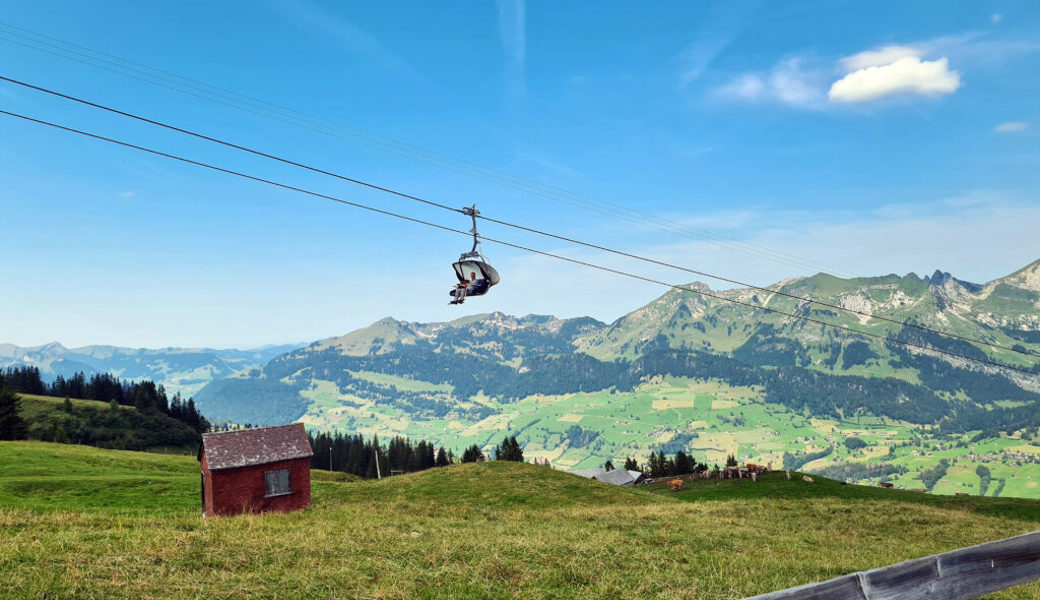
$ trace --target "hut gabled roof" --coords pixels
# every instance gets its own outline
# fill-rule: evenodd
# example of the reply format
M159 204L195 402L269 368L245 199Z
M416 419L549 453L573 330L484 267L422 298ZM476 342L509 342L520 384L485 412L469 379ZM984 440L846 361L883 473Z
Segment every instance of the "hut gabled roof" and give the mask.
M602 468L596 468L592 469L574 470L568 472L579 476L591 479L606 472L606 470Z
M203 434L199 457L205 452L209 469L217 470L264 464L314 456L304 426L298 423L289 425L224 432Z
M615 469L593 477L594 480L617 485L630 486L635 483L635 479L630 471L622 469Z

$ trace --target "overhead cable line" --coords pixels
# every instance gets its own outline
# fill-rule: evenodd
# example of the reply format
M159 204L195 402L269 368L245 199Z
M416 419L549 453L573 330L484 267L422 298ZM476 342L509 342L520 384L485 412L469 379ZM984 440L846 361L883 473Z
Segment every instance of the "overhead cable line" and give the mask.
M540 250L486 236L479 235L482 240L614 274L747 307L817 324L826 327L838 329L892 343L915 348L968 361L1035 376L1040 372L987 359L975 357L914 342L896 339L838 324L833 324L817 319L722 296L712 292L666 282L593 263ZM474 234L470 231L465 231L356 202L240 172L173 154L118 140L51 122L0 109L1 114L128 148L163 157L249 180L339 203L345 205L470 237Z
M8 42L125 76L294 126L349 141L356 144L520 191L661 231L701 241L744 254L812 270L852 273L776 249L744 241L710 230L691 227L682 223L513 174L370 132L173 73L0 21L0 38Z
M778 289L767 288L730 278L701 271L596 244L477 214L476 217L497 224L597 250L745 287L751 289L841 311L859 316L871 318L963 341L1026 355L1031 353L995 343L884 316L782 291ZM463 210L386 187L329 171L189 130L59 92L0 75L0 81L4 81L119 115L262 157L414 201L445 210L465 214Z

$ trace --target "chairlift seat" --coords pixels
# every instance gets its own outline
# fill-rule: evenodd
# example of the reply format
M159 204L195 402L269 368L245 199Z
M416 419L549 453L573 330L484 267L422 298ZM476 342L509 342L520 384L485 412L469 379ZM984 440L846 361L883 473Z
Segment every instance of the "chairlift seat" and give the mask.
M501 280L497 270L483 260L469 259L463 259L453 263L453 267L456 273L457 278L460 283L472 283L475 281L483 279L488 281L488 287L498 284Z

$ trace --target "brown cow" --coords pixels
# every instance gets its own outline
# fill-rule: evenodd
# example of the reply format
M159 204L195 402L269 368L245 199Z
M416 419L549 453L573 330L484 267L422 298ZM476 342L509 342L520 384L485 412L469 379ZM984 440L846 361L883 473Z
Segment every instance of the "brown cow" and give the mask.
M681 491L683 487L683 481L680 479L674 479L669 482L670 489L674 492Z

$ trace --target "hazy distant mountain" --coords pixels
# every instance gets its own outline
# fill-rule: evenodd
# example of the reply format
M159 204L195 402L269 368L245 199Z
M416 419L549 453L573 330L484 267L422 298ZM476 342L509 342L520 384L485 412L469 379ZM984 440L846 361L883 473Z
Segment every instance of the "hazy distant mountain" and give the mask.
M40 346L21 347L10 344L0 344L0 368L25 365L34 365L40 368L42 377L48 381L59 375L67 377L77 372L83 372L87 374L108 372L125 379L149 379L162 384L171 392L177 391L191 396L208 382L256 365L264 364L276 356L300 346L295 344L271 345L248 350L226 349L194 349L174 348L150 349L109 346L88 346L69 349L56 342Z

